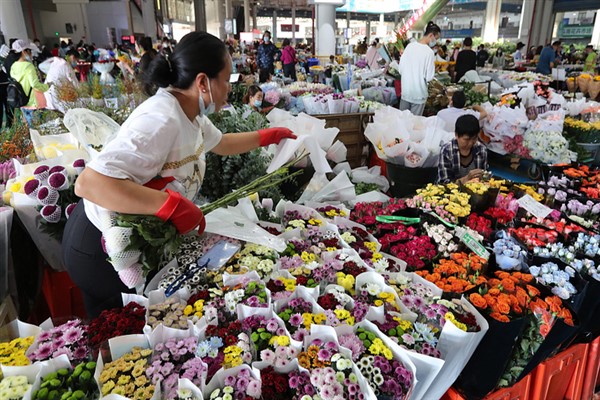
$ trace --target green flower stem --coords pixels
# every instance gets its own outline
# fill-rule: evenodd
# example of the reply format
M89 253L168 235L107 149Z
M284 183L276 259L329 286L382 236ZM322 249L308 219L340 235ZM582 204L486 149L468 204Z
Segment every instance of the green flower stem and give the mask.
M294 165L307 156L307 154L303 154L297 158L275 171L260 178L209 204L200 207L202 211L205 215L217 209L228 205L240 199L248 196L252 194L278 185L304 172L302 171L298 171L292 174L288 173L290 167Z

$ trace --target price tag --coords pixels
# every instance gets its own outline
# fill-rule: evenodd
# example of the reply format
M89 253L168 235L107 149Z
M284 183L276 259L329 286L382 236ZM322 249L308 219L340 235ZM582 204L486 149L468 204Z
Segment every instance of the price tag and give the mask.
M490 254L486 248L477 241L479 240L476 239L462 227L458 226L455 230L455 235L472 251L477 255L482 258L488 261Z
M488 260L491 254L469 233L465 232L460 238L462 242L466 244L467 247L480 257Z
M529 195L525 195L517 201L519 205L531 214L537 218L542 220L546 218L553 210L542 204L534 199Z

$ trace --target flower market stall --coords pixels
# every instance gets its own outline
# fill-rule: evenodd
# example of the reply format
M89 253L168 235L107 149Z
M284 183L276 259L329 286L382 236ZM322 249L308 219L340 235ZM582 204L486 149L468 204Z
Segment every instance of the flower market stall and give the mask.
M600 365L600 169L581 163L583 157L599 158L597 102L569 101L534 73L480 71L504 88L497 103L488 93L469 94L470 104L483 103L487 112L481 137L492 153L530 160L546 168L539 178L523 184L487 174L478 182L435 184L441 147L455 136L437 116L419 117L392 107L398 98L382 74L336 66L331 79L346 90L343 94L326 84L299 82L284 86L271 83L263 86L265 102L278 106L266 116L234 106L209 118L220 131L237 133L277 126L289 128L298 136L271 147L236 156L206 155L207 172L197 204L206 216L206 232L180 235L174 225L154 217L111 213L101 228L107 259L131 292L122 294L123 305L89 319L73 307L50 309L51 318L37 325L11 318L0 320L0 399L9 399L332 399L423 399L580 398L594 390ZM51 270L62 270L61 233L78 200L73 187L86 164L113 138L122 123L143 99L138 87L106 78L114 66L109 59L93 67L103 75L85 83L57 85L54 95L59 112L41 116L32 129L18 125L8 133L0 154L0 176L6 207L0 208L0 232L10 232L11 218L22 225ZM0 299L16 291L3 278L22 265L11 265L7 241L0 241ZM437 107L448 97L448 88L440 80L431 85ZM48 298L72 297L72 293L45 282ZM386 166L366 166L370 150Z

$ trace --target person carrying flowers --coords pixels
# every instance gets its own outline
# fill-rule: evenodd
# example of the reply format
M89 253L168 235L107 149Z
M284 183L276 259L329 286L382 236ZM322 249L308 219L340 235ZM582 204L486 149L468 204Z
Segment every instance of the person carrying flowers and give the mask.
M471 180L481 178L484 171L488 168L487 159L487 148L477 140L480 130L479 120L474 116L469 114L461 116L456 120L455 131L455 139L442 146L440 154L440 161L438 167L438 183L446 183L459 181L463 184Z
M106 248L116 244L102 241L102 231L115 213L155 216L168 223L172 223L181 235L197 229L200 234L205 230L205 219L201 211L193 202L201 186L205 170L205 151L211 151L223 156L243 153L259 147L278 143L285 138L296 138L287 128L270 128L254 132L222 134L206 116L220 110L226 103L230 86L229 79L232 69L232 61L223 42L206 32L191 32L182 39L170 55L157 55L149 65L145 77L160 88L156 94L140 105L124 123L117 135L86 168L77 179L74 192L83 199L69 217L63 237L63 257L69 275L82 291L88 317L96 317L102 310L121 306L120 293L129 291L107 259Z

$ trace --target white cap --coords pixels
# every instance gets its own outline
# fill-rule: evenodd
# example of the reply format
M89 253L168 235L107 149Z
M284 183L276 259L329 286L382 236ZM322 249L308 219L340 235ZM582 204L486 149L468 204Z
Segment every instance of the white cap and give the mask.
M27 49L31 49L33 53L34 52L39 53L39 50L37 46L28 40L17 40L13 43L12 48L12 50L18 53L19 53Z

